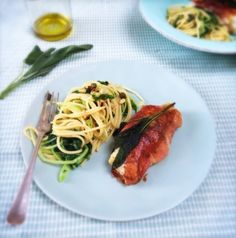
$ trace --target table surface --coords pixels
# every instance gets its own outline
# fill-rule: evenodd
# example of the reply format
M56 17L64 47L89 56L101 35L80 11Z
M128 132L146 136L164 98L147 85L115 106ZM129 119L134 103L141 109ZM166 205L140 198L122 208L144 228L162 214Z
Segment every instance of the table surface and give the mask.
M236 56L215 55L199 52L179 46L164 38L145 23L138 10L138 1L132 0L88 0L72 1L72 5L74 20L74 28L72 36L60 42L49 43L36 38L31 32L28 18L23 1L12 0L10 5L8 0L0 0L0 85L1 89L17 76L22 67L22 60L36 43L44 49L52 46L57 47L73 44L91 43L95 46L93 50L66 60L45 77L36 79L24 85L10 95L7 99L0 101L0 228L0 238L12 237L33 238L55 237L64 238L81 237L122 238L160 237L164 238L171 237L236 237L236 75ZM217 128L217 147L213 164L206 179L195 193L175 208L157 216L142 220L129 222L105 222L92 219L75 214L61 207L52 201L33 184L31 198L26 224L18 227L12 227L6 224L5 218L15 192L24 173L24 167L19 146L19 137L24 116L33 98L43 86L66 71L93 62L108 61L113 59L133 60L157 65L173 72L194 87L205 100L216 122Z

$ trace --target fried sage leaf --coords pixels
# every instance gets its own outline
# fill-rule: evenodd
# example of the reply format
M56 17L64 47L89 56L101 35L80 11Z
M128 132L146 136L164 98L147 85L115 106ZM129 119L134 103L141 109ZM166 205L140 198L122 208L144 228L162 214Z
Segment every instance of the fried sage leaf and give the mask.
M124 163L126 158L131 151L133 149L137 146L145 129L147 129L151 122L152 122L164 114L171 108L175 105L175 103L171 103L163 108L162 110L150 116L139 119L136 124L128 129L123 131L122 130L115 134L114 137L115 142L113 151L117 149L119 149L114 161L111 168L115 169L119 167Z

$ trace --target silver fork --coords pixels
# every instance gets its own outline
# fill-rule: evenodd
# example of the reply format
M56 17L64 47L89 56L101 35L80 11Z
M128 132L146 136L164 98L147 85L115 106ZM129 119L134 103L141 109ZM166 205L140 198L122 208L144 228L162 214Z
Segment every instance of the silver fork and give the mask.
M34 147L28 167L17 194L11 208L10 209L7 218L8 223L12 225L17 225L23 223L26 217L27 207L29 198L30 190L32 182L34 169L39 148L42 140L45 134L51 131L51 122L55 116L56 108L56 103L58 99L59 95L58 94L56 99L53 92L51 95L48 91L45 96L40 116L37 126L38 135L35 147Z

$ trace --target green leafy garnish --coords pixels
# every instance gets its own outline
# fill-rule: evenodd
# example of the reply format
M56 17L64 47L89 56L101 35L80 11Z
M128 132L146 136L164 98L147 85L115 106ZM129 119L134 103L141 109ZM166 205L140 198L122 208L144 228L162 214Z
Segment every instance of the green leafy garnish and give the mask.
M40 145L40 146L44 146L49 147L47 146L52 146L56 145L56 136L54 134L50 133L49 135L45 136Z
M43 157L41 159L46 162L49 163L53 164L62 165L58 176L58 180L59 182L63 182L67 177L70 172L71 171L81 165L84 161L88 160L92 152L92 145L89 143L85 145L82 148L82 143L80 139L76 138L67 138L61 137L60 140L60 145L63 149L71 151L82 150L78 153L74 154L68 154L63 152L58 148L57 143L57 136L51 133L48 133L43 139L40 145L39 157L43 153L41 152L50 154L55 158L52 160L48 160Z
M114 99L115 97L115 96L108 94L101 94L98 96L97 97L94 93L92 96L95 101L102 100L110 99Z
M126 118L126 117L128 113L128 106L126 105L124 106L122 106L122 117L125 118Z
M54 48L50 48L46 51L42 51L37 45L33 49L25 59L24 62L28 65L31 67L13 81L2 91L0 93L0 99L4 99L7 95L20 85L33 79L40 76L44 76L48 74L56 65L65 59L72 55L83 51L89 50L94 46L88 44L86 45L73 45L65 47L62 48L57 50Z
M87 144L86 146L85 144L83 151L78 155L77 156L75 163L68 165L69 164L64 164L61 168L59 173L58 180L60 182L64 182L70 172L71 171L80 165L86 160L88 160L91 153L91 148L93 147L89 144Z
M69 165L64 164L61 168L59 173L58 180L60 182L64 182L64 181L68 176L68 175L72 169L71 168Z
M24 60L25 63L29 65L32 65L34 62L35 64L35 62L39 56L41 56L44 52L39 48L40 47L36 45L29 54Z
M101 84L105 85L109 85L109 82L107 81L98 81L100 80L96 81L99 82Z
M163 108L162 110L155 114L147 117L141 118L143 119L138 120L136 124L127 130L121 131L120 130L114 134L114 138L115 142L114 149L119 149L115 159L112 165L112 168L115 169L121 166L124 162L126 158L131 151L133 149L137 146L145 130L150 124L152 122L156 119L163 115L165 113L176 104L172 103Z
M60 141L61 146L65 149L71 151L75 151L80 149L82 144L81 140L77 138L61 138Z
M136 103L135 103L133 99L131 99L131 104L132 108L136 113L138 109L138 107Z

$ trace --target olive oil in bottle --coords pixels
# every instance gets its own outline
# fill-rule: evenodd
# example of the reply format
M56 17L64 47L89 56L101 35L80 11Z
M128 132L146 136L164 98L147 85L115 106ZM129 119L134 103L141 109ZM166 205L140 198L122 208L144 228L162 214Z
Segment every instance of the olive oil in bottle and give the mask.
M36 35L41 38L48 41L55 41L60 40L68 36L70 33L72 29L72 20L67 17L61 14L57 13L48 13L38 18L34 23L34 30Z

